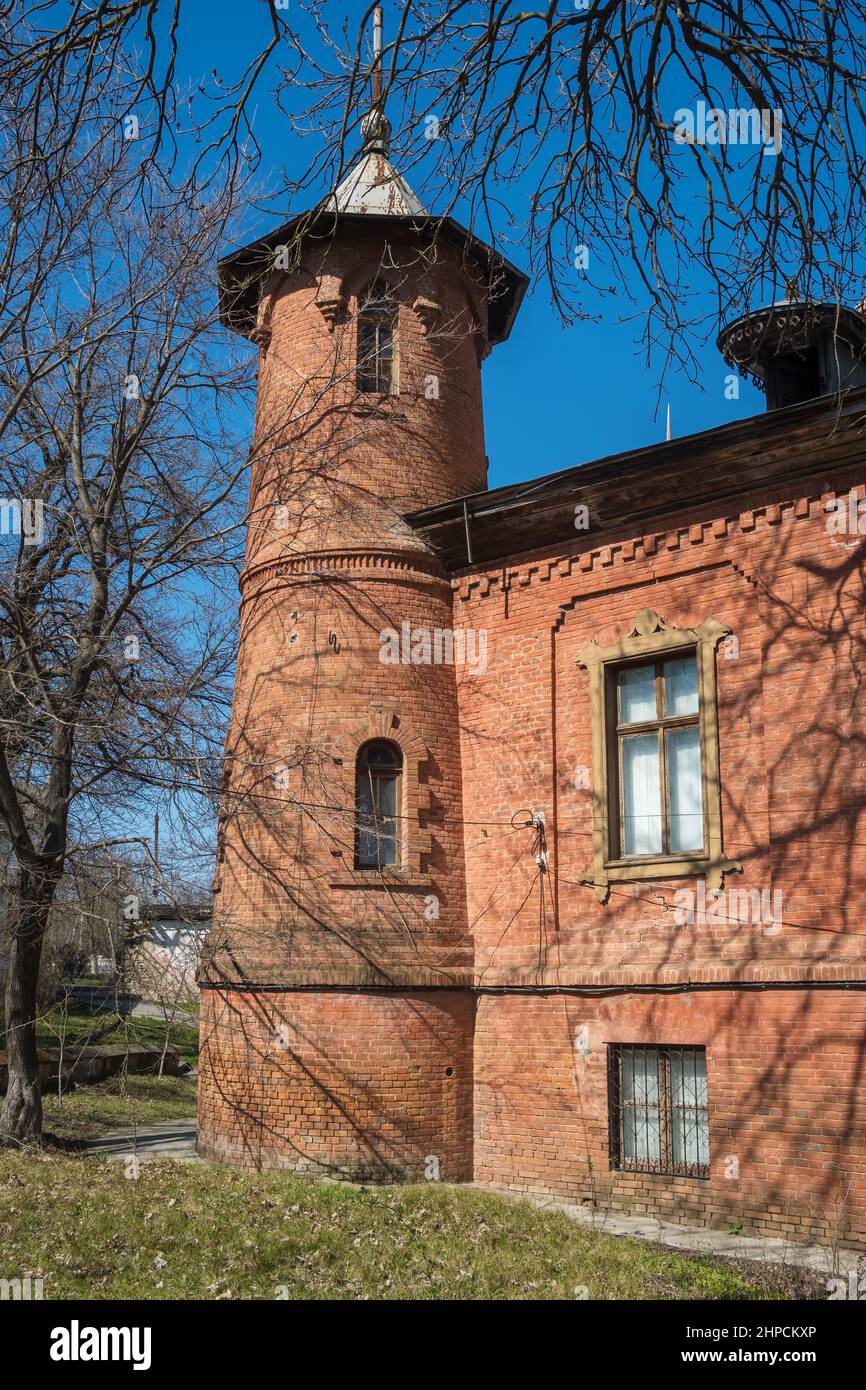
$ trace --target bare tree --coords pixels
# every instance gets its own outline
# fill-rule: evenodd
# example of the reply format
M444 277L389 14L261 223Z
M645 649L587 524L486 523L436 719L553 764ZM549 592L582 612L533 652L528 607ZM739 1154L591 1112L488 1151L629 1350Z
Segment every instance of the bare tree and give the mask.
M154 787L180 799L198 796L212 806L223 716L230 696L232 604L225 605L225 584L236 577L246 451L241 442L255 374L247 352L236 357L219 326L213 281L215 260L231 232L237 180L224 174L207 187L188 172L170 178L153 160L143 166L117 112L123 107L108 52L94 58L86 87L40 77L40 101L26 81L8 90L2 103L0 190L0 430L4 536L0 544L0 804L15 863L6 1000L6 1044L9 1078L0 1135L15 1142L39 1137L41 1124L34 1021L42 944L71 844L81 853L131 834Z
M625 296L642 316L645 344L659 348L662 359L693 363L694 332L794 287L802 298L859 301L865 288L860 253L864 223L864 77L861 58L866 7L861 4L744 3L740 0L589 0L527 8L510 0L397 0L387 8L390 37L383 60L383 100L394 119L398 165L443 213L456 208L484 238L522 245L535 271L546 273L558 311L567 319L587 315L588 284L603 296ZM314 0L308 6L322 42L297 44L298 59L287 76L287 90L307 81L313 104L304 108L303 128L325 132L302 183L339 169L357 139L370 60L366 37L373 5L368 5L356 34L335 40L333 7Z
M645 348L693 369L696 332L794 288L800 297L857 303L865 293L859 252L864 230L864 77L861 58L866 4L747 0L553 0L529 10L514 0L390 0L380 95L396 129L396 160L439 214L456 210L487 240L520 245L535 271L546 274L558 310L566 320L596 312L597 298L627 297L643 329ZM262 27L227 78L217 73L181 94L175 90L183 0L88 5L76 0L62 24L47 0L0 3L0 83L23 70L40 98L56 76L90 82L95 52L117 56L134 40L143 58L125 92L124 111L149 101L155 114L140 153L144 163L173 150L176 130L200 123L204 138L198 158L226 168L258 156L248 106L264 79L285 96L285 116L300 136L315 132L316 146L302 172L285 185L290 200L334 182L358 148L370 69L371 2L353 18L329 0L299 0L289 8L261 0ZM299 113L298 88L310 94Z

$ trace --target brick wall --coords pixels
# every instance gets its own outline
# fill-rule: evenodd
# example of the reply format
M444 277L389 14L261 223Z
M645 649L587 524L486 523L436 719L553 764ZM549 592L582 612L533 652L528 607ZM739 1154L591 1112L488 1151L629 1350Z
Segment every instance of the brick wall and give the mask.
M552 1193L593 1206L601 1219L606 1209L653 1214L664 1220L718 1226L741 1220L744 1231L866 1246L866 1091L862 1085L866 992L842 990L720 991L610 995L606 997L487 995L478 1000L475 1046L475 1173L477 1180L519 1191ZM611 1172L609 1161L607 1054L609 1043L662 1043L706 1047L710 1150L710 1179Z
M568 549L467 576L458 582L457 621L488 631L487 673L459 684L464 799L482 825L467 856L468 913L474 928L476 972L481 983L640 983L735 979L864 978L866 930L862 904L866 887L866 722L862 685L865 655L861 566L827 532L822 496L829 485L818 478L792 494L742 499L730 510L683 513L644 535L582 536ZM726 888L782 894L779 922L676 924L674 892L696 880L614 884L604 905L581 880L592 876L592 754L588 673L576 664L580 651L592 639L603 645L618 641L639 609L653 608L671 625L690 628L711 617L731 626L737 647L716 652L724 852L744 869L726 878ZM545 812L551 863L543 882L534 858L532 832L509 830L511 818L524 807Z
M472 957L466 918L457 690L454 666L382 663L382 631L451 629L452 589L438 562L402 518L403 512L486 486L480 373L487 308L467 264L443 245L422 254L411 238L382 245L380 234L362 229L310 253L299 270L270 284L260 305L260 372L233 721L227 744L212 932L202 973L206 981L243 983L245 990L204 990L199 1134L202 1153L229 1161L370 1179L423 1174L427 1156L438 1158L444 1178L471 1178L472 998L440 987L471 981ZM400 874L384 878L355 871L355 757L370 738L388 738L403 753ZM398 396L373 398L355 389L358 300L372 278L385 278L397 307ZM405 995L320 992L326 986L405 986ZM344 311L334 319L320 308L340 295ZM420 301L440 306L433 319L417 310ZM278 991L287 985L313 987L310 993ZM416 985L440 986L436 993L414 994Z
M743 1221L745 1230L833 1240L837 1221L849 1243L866 1240L866 1131L862 1088L866 930L864 917L866 769L864 749L862 578L853 543L835 544L826 527L825 500L863 482L860 468L783 492L742 498L730 507L682 513L644 532L577 536L570 547L467 574L456 582L458 620L488 631L489 670L460 688L463 796L482 825L467 852L467 901L481 987L646 988L607 997L481 995L477 1012L475 1172L480 1181L571 1197L684 1221ZM744 866L724 887L766 892L779 914L766 921L677 921L675 891L699 886L695 879L614 884L605 904L592 890L592 756L588 675L576 662L587 642L615 643L638 611L649 607L680 628L714 617L730 626L737 643L716 653L724 852ZM691 1043L707 1046L712 1160L711 1180L609 1173L606 1055L608 1042ZM801 985L807 981L840 983L837 989L690 992L691 983ZM536 865L534 831L509 827L528 810L545 812L549 871ZM586 1060L574 1054L574 1029L587 1022L594 1045ZM739 1180L724 1177L726 1155L739 1157Z
M299 270L275 279L264 296L260 316L264 325L252 468L247 561L242 581L241 629L232 726L227 743L214 928L205 969L210 979L276 983L445 983L471 979L471 951L465 913L462 806L455 666L382 663L382 631L451 629L452 590L437 560L401 518L406 510L486 486L480 372L487 307L467 263L443 245L423 256L410 236L382 245L381 234L361 229L309 252ZM392 739L403 752L402 818L404 875L373 890L354 881L355 756L362 742L377 737ZM358 393L355 376L358 307L367 284L384 278L397 309L398 395L388 398ZM321 312L323 285L345 305L336 323ZM432 320L415 309L420 300L440 306Z
M264 994L206 989L201 995L200 1153L249 1168L287 1167L303 1173L369 1182L431 1175L429 1159L436 1159L441 1181L463 1181L472 1176L472 1000L468 993L445 991L400 995L329 992Z

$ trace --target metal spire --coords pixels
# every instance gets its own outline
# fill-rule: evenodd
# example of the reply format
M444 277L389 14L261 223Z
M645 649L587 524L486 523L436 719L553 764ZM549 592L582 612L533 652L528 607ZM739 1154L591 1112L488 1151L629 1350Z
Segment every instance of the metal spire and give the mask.
M373 55L371 70L371 109L360 124L364 143L360 158L336 189L326 198L321 206L341 213L389 216L427 216L426 210L388 159L391 133L391 125L384 113L382 71L383 49L383 8L377 5L374 10Z
M391 125L384 113L382 94L383 13L382 6L376 5L373 15L373 59L371 71L371 110L363 120L361 128L365 150L388 154L391 134Z
M372 97L374 110L381 105L381 64L383 41L383 12L381 6L377 6L374 11L373 18L373 44Z

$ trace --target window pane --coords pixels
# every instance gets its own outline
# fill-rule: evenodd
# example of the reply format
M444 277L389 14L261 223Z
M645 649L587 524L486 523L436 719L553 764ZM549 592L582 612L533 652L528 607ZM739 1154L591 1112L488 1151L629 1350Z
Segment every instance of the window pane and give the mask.
M658 1052L654 1049L630 1048L622 1052L621 1069L622 1137L623 1157L627 1159L646 1159L656 1162L661 1158L661 1136L658 1073Z
M676 852L703 849L704 843L700 750L700 733L697 727L669 730L666 735L667 745L669 836L670 852Z
M622 830L622 852L625 855L662 853L662 826L658 738L655 733L622 739L622 762L623 821Z
M356 787L357 821L357 841L356 862L359 867L373 868L399 864L399 811L402 757L399 748L389 742L377 741L366 744L358 753Z
M359 336L359 355L364 363L368 364L375 359L377 344L376 325L368 320L363 320L360 325Z
M664 667L665 713L666 717L694 714L698 713L698 688L696 659L693 654L686 658L665 662Z
M655 684L655 668L651 666L626 667L618 673L620 723L625 724L657 719Z
M367 745L363 751L364 760L369 767L391 767L396 768L400 766L400 755L393 745L385 743L373 743Z
M395 822L391 821L380 825L379 832L379 865L394 865L397 861L397 831Z
M362 867L372 867L393 865L398 862L397 824L394 820L371 816L359 818L358 845L358 864Z
M377 797L377 810L384 816L395 816L397 811L397 779L396 775L378 774L374 781Z
M378 862L377 853L377 839L374 831L361 825L358 836L358 862L360 866L365 867L375 866Z
M682 1051L672 1050L670 1056L671 1120L671 1139L672 1159L675 1164L705 1165L709 1163L706 1056L704 1051L682 1049Z
M359 813L366 816L372 815L374 809L373 788L369 774L362 771L359 775L357 796Z

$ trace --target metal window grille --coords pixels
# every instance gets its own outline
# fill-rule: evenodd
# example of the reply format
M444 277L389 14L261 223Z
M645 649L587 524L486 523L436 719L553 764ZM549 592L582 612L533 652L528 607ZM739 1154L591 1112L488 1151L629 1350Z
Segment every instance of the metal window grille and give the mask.
M709 1151L706 1052L704 1048L671 1046L659 1047L617 1044L609 1048L610 1165L618 1170L709 1178Z

